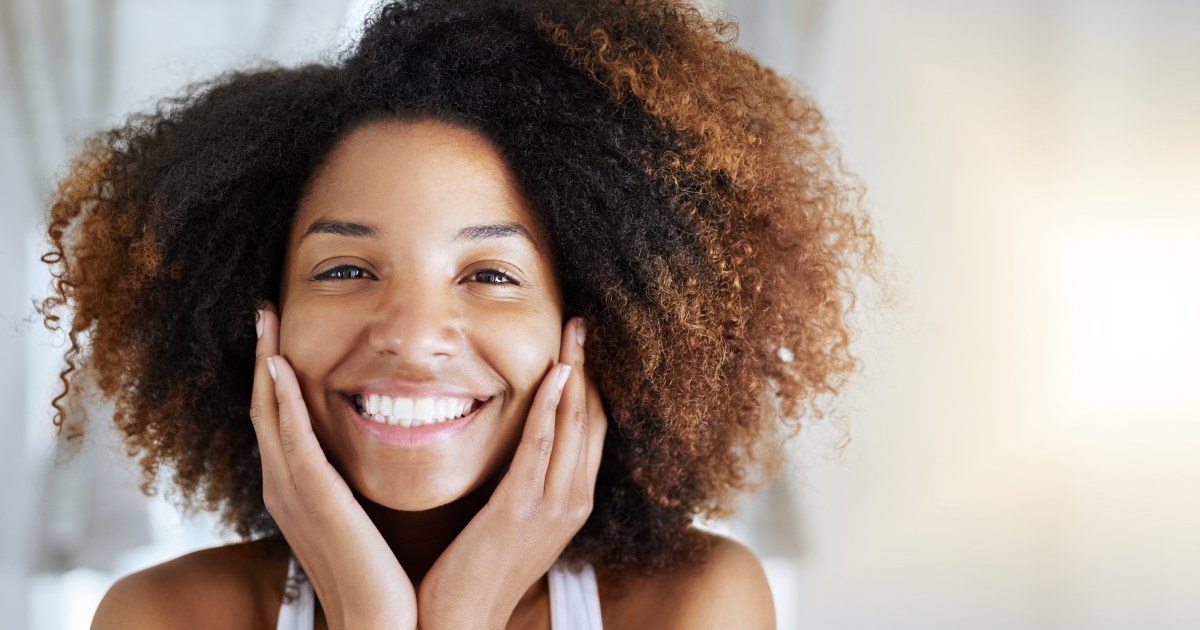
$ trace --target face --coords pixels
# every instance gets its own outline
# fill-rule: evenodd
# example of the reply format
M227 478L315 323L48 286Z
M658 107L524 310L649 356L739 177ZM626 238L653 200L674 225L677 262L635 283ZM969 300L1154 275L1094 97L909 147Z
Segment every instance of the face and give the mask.
M316 435L331 462L355 490L375 503L399 510L425 510L452 502L502 474L516 449L534 392L558 355L563 315L562 300L543 234L495 148L480 134L438 122L383 121L366 124L343 139L315 175L295 215L288 243L280 301L280 351L295 367Z

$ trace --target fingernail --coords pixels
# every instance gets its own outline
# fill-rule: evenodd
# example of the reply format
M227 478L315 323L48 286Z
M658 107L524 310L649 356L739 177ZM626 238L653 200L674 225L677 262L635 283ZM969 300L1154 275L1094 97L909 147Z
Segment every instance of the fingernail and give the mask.
M273 380L273 381L277 380L277 373L276 368L273 357L268 357L266 360L269 373Z
M562 390L571 372L572 366L568 364L562 364L559 368L555 383L557 389Z
M586 323L581 319L577 324L576 332L578 344L583 347L587 334L587 327Z
M255 324L257 337L261 339L264 330L263 311L260 309L256 311L256 322Z

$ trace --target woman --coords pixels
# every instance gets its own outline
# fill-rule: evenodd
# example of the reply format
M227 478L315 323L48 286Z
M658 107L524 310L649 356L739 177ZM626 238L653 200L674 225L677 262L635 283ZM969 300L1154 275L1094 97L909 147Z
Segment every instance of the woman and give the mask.
M871 271L875 244L826 139L819 111L730 43L732 29L677 1L612 2L430 0L389 4L371 21L356 48L337 64L230 74L94 140L59 187L49 228L56 291L42 306L49 326L58 327L60 307L70 306L70 342L56 422L72 437L84 427L62 411L86 382L116 402L115 422L141 460L148 488L167 469L187 506L217 510L246 543L201 551L121 579L99 605L94 627L555 627L773 627L771 597L760 564L745 547L692 528L694 516L726 516L732 498L774 472L780 441L805 411L820 417L814 396L835 393L854 366L844 320L850 268Z

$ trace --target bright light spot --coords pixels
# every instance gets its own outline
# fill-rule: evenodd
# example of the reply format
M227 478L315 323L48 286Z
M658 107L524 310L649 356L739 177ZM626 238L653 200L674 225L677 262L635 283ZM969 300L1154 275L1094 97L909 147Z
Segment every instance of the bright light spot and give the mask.
M1047 260L1050 352L1048 356L1054 406L1073 415L1111 415L1115 412L1153 411L1156 416L1178 416L1200 410L1200 245L1200 221L1104 224L1094 221L1063 225L1050 240Z

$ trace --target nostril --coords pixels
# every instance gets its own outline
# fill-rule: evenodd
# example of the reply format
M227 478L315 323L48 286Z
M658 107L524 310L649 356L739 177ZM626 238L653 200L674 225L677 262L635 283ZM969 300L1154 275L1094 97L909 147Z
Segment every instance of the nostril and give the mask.
M368 338L369 347L381 355L396 357L415 364L427 364L448 359L459 355L465 346L467 338L461 329L458 315L440 303L441 301L429 295L434 292L426 292L425 299L419 302L410 301L400 306L381 308L371 322Z

